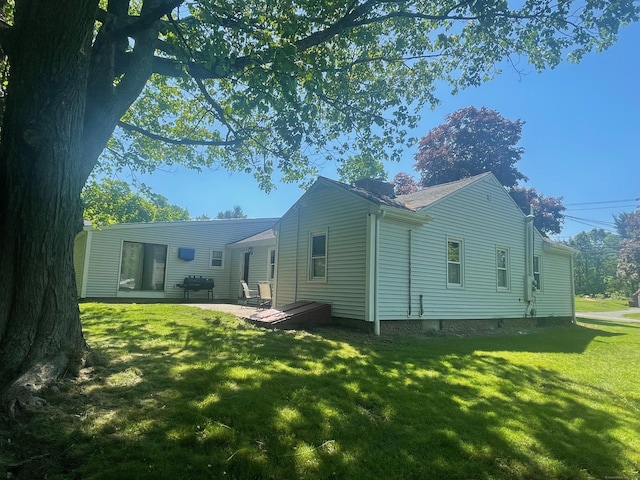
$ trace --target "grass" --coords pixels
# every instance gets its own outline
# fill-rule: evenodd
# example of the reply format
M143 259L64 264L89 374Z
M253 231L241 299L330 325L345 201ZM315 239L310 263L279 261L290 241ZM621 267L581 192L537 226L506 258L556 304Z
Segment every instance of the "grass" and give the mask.
M286 332L257 329L230 315L173 305L119 305L83 304L82 313L86 337L93 348L108 360L108 365L84 371L79 379L65 381L46 396L51 406L35 410L19 424L0 426L0 477L19 479L206 479L213 478L256 479L363 479L594 479L640 477L640 379L636 373L640 358L640 325L586 320L573 327L553 328L529 334L467 338L378 337L332 329L320 329L315 332Z
M628 309L628 300L624 299L617 299L607 298L603 299L593 298L587 298L580 296L575 296L575 306L577 312L601 312L623 310Z

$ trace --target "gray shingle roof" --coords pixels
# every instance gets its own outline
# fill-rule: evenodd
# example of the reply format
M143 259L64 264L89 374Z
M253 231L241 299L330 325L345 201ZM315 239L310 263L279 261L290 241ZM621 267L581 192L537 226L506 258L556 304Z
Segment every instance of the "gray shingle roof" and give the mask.
M420 210L482 178L492 175L489 171L481 174L456 181L424 188L416 192L391 198L387 196L376 194L361 188L324 177L319 177L324 181L355 194L375 204L397 208L404 210L413 211Z
M422 209L455 192L480 179L492 174L488 172L482 174L456 181L428 187L413 193L397 196L395 200L402 203L407 207L414 210Z
M272 227L269 229L251 236L246 238L232 243L231 245L239 245L247 243L251 243L259 241L270 240L275 239L275 234Z
M393 207L405 210L415 210L407 206L404 202L398 201L398 199L393 199L387 196L381 195L377 195L364 189L324 177L319 177L323 180L329 183L345 190L353 193L375 204Z

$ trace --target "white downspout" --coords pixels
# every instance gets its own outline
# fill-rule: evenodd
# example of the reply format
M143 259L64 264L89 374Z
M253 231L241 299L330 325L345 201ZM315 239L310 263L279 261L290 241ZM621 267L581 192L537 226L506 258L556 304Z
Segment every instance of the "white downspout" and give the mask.
M375 309L374 298L375 271L376 267L375 242L376 220L376 213L368 213L367 222L367 242L366 249L367 253L366 268L365 309L365 321L369 322L373 322Z
M525 217L525 261L524 298L527 303L530 303L533 299L533 266L534 244L534 235L533 220L534 222L533 208L530 206L530 214Z
M575 297L575 289L574 266L574 255L570 255L570 279L571 279L570 283L571 293L572 315L572 323L576 323Z
M295 266L295 272L294 276L295 280L294 289L294 302L297 302L299 274L298 272L299 264L299 248L300 230L300 226L301 206L297 204L297 215L296 238L296 243Z
M378 266L379 258L379 222L381 218L385 218L386 210L383 210L375 215L375 226L374 251L374 272L373 293L374 315L374 333L376 336L380 336L381 332L379 313L379 303L378 299L379 289L379 270Z
M272 306L274 307L278 305L277 300L277 294L278 290L277 286L278 272L278 264L279 266L278 258L278 254L280 246L280 238L279 234L280 224L278 223L277 229L273 230L276 238L275 263L275 267L274 276L272 284ZM269 250L267 248L268 255L270 255Z

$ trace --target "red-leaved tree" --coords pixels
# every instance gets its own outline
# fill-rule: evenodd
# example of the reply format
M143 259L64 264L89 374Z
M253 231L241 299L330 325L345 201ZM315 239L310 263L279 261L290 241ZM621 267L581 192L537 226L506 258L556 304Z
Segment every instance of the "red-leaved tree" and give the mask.
M622 215L616 219L619 234L623 237L618 255L617 272L618 276L632 283L637 287L640 283L640 210L636 210L635 212Z
M524 149L517 145L521 138L524 122L520 120L511 121L501 116L497 111L485 108L466 107L446 116L444 123L430 130L426 136L421 139L415 158L415 169L420 172L422 186L430 186L445 183L491 171L506 188L515 187L520 179L526 181L527 177L516 168L515 164L521 159Z
M524 149L517 145L521 138L524 122L520 120L512 121L504 118L497 111L484 108L466 107L446 116L446 122L433 129L420 141L418 151L415 156L415 169L420 172L422 185L426 187L458 180L487 172L492 172L514 199L525 214L529 214L531 205L534 209L534 224L543 235L560 233L564 219L562 197L546 197L535 190L518 186L519 181L528 181L527 177L517 169L516 164L522 157Z
M394 187L394 193L397 195L402 195L412 193L418 191L421 187L419 183L409 174L404 172L398 172L394 177L391 182Z

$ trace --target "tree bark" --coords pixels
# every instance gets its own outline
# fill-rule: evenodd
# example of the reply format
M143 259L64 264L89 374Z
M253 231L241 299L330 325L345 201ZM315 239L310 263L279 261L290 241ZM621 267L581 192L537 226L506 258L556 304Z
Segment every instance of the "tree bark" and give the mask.
M73 259L74 240L82 225L81 190L121 117L140 94L151 74L158 33L158 18L181 1L175 0L143 0L140 18L144 25L131 34L134 40L128 72L114 71L115 59L132 45L129 38L112 34L119 20L127 17L129 0L109 1L108 17L94 38L94 22L99 0L72 0L61 2L46 0L16 0L13 27L3 30L0 40L10 66L0 148L0 224L5 231L0 238L0 403L13 408L17 402L34 399L34 392L46 386L82 359L87 350L80 325Z
M61 375L70 365L70 360L78 360L86 347L79 320L73 262L74 235L82 228L82 210L80 194L84 181L82 143L93 24L97 0L54 2L47 0L16 1L14 24L9 45L5 50L9 57L10 71L0 149L0 223L3 232L0 238L0 396L11 405L26 393L32 393Z

